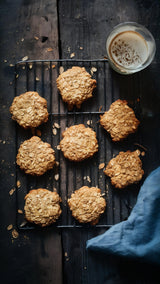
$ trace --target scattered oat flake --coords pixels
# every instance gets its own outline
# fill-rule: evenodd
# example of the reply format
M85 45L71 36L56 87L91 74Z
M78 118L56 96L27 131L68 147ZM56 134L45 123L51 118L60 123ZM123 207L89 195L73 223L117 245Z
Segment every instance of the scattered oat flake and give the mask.
M61 75L64 71L64 67L62 66L60 66L59 71L59 72Z
M79 49L82 50L83 50L83 47L81 45Z
M100 165L99 163L99 169L103 169L105 167L105 163L101 163Z
M9 64L10 68L11 67L15 66L13 64Z
M37 77L36 76L36 81L40 81L41 80Z
M92 67L91 70L90 69L92 76L94 72L97 72L97 68L96 67Z
M12 234L13 238L16 238L14 239L18 238L19 234L15 229L13 229Z
M21 183L18 179L17 184L18 189L21 185Z
M20 74L16 74L16 79L18 79L19 75Z
M55 174L55 175L54 177L57 182L59 179L59 174Z
M53 191L53 192L57 192L57 190L54 186Z
M14 188L10 190L9 193L10 195L14 195L12 194L17 190Z
M31 70L33 68L33 64L29 64L29 69Z
M24 227L27 223L27 221L23 221L20 225L20 227Z
M70 54L70 58L71 58L75 57L75 53L74 52Z
M4 58L4 62L7 63L7 60L5 59Z
M54 63L52 66L52 69L56 68L55 67Z
M20 209L18 209L18 213L21 214L23 214L23 211Z
M35 41L36 40L38 40L40 39L36 36L34 36Z
M57 145L56 149L57 147L57 150L60 150L60 145Z
M22 38L21 41L22 43L24 40L24 38Z
M59 162L57 160L56 163L55 163L57 167L59 166Z
M54 127L52 131L53 135L56 135L57 133L57 129L55 128Z
M22 66L22 69L25 70L25 66Z
M66 258L68 255L66 251L64 255L65 255Z
M145 152L143 152L145 151L141 152L141 156L145 156Z
M13 229L13 225L11 223L9 226L8 224L7 230L9 231Z
M88 120L87 123L87 125L91 125L92 124L92 120Z
M28 56L26 56L22 58L22 61L24 61L28 60Z
M91 180L91 179L88 175L87 177L87 180L90 184Z
M55 122L53 126L58 129L60 128L60 125L59 124Z
M49 52L53 51L53 48L49 47L51 48L47 48L48 53Z

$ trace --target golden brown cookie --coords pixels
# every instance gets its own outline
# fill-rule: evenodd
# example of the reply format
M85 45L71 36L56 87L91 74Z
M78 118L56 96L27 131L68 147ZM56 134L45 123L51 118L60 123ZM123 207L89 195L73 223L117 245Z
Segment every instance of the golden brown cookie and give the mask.
M142 168L142 163L139 157L141 151L137 150L133 152L129 151L123 152L121 152L114 158L110 160L105 170L104 171L105 174L111 178L111 183L117 188L123 188L134 183L136 183L141 180L144 173L143 169Z
M91 75L87 72L86 71L84 67L81 67L75 66L59 75L57 79L57 87L61 94L63 101L67 103L68 105L68 109L71 110L75 104L77 108L80 108L82 103L93 96L92 95L93 90L96 86L96 80L92 79L91 80Z
M19 125L25 128L34 127L36 127L45 122L47 122L48 118L47 103L47 101L43 98L36 92L31 91L20 95L20 96L15 97L10 108L10 112L12 115L12 119L17 121Z
M63 153L65 157L72 161L81 161L88 158L93 156L98 150L98 143L96 138L96 134L92 129L88 127L86 128L84 124L78 124L80 125L75 125L70 127L62 133L63 138L60 142L60 148Z
M101 190L99 188L93 187L83 186L72 194L70 199L68 199L68 204L72 212L72 216L76 219L81 223L92 223L92 225L94 225L98 223L101 214L103 214L105 210L106 206L106 202L104 198L103 198L101 194Z
M52 192L46 189L38 188L40 189L35 189L30 191L25 197L25 207L24 205L25 216L26 220L32 223L34 223L43 227L47 226L53 223L58 219L61 214L60 202L61 200L59 196L56 192Z
M134 112L132 108L131 108L127 105L127 101L118 99L118 100L111 104L110 109L101 116L100 117L100 123L110 134L113 141L118 141L122 140L128 136L130 134L136 132L137 129L140 122L139 121L136 117Z
M50 144L43 142L39 137L35 136L34 136L28 140L25 140L20 146L18 152L16 161L20 168L25 171L26 174L34 175L38 175L39 176L44 174L47 170L52 169L55 163L55 153Z

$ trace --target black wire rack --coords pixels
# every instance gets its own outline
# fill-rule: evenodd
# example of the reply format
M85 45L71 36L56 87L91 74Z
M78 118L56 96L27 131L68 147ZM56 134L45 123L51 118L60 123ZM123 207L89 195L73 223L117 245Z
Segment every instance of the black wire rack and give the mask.
M79 224L72 216L69 208L67 204L67 200L75 190L85 185L90 186L96 186L100 188L107 203L105 212L101 217L98 224L93 227L107 228L123 220L127 219L131 210L135 203L137 194L137 187L133 186L133 190L129 189L117 190L111 186L110 180L104 174L100 166L102 164L107 165L110 159L121 150L128 149L128 145L125 144L121 145L114 144L105 130L99 124L100 115L106 110L108 110L111 103L118 98L113 90L112 81L112 73L109 67L107 60L77 60L69 59L65 60L41 61L30 60L18 62L15 66L15 96L19 95L27 91L36 91L47 100L49 115L49 121L33 131L23 129L15 123L16 133L16 154L21 143L33 135L41 135L42 141L50 143L55 152L56 159L58 166L39 177L31 176L27 175L16 166L16 214L17 226L19 230L30 229L37 227L25 222L24 214L24 197L31 189L42 188L46 188L52 191L57 191L62 199L61 207L62 213L58 221L51 226L61 228L72 228L91 227L91 225ZM87 70L97 82L97 86L93 93L93 97L82 104L81 109L74 108L71 112L67 110L67 106L62 100L56 86L56 80L59 74L73 66L85 67ZM65 159L62 153L59 149L59 144L62 137L62 133L68 126L82 123L96 131L99 147L99 151L90 159L80 162L75 163Z

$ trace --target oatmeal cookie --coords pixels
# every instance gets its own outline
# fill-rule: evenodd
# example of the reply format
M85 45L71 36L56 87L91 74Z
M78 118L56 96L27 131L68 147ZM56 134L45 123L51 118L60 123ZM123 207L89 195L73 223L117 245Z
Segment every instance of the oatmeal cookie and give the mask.
M15 97L10 108L10 112L12 115L12 119L17 121L19 125L23 127L24 128L37 127L48 120L47 101L43 98L36 92L31 91L22 94L19 96Z
M63 153L65 157L72 161L81 161L88 158L93 156L98 150L98 143L96 138L96 134L91 128L87 127L86 128L84 124L78 124L80 125L75 125L70 127L62 133L63 138L60 142L60 148Z
M117 188L123 188L127 186L137 182L141 180L144 173L144 172L142 168L142 163L139 157L141 151L137 150L132 152L131 151L121 152L114 158L110 160L105 170L104 171L105 174L111 178L111 184Z
M101 214L103 214L105 210L106 206L106 202L104 198L103 198L101 194L101 190L99 188L93 187L83 186L72 194L70 199L68 199L68 204L72 212L72 216L76 219L81 223L90 223L93 225L97 224L99 220Z
M61 214L60 202L61 200L57 192L52 192L46 189L38 188L40 189L35 189L30 191L25 197L25 207L24 205L25 216L26 220L32 223L34 223L43 227L47 226L53 223L58 219Z
M50 144L43 142L39 137L35 136L34 136L28 140L25 140L20 146L18 152L16 161L20 168L25 171L26 174L35 175L39 176L44 174L47 170L52 169L55 163L55 153L53 149L51 148Z
M128 136L130 134L136 132L137 129L140 122L139 121L136 117L134 112L133 109L128 106L126 100L122 100L118 99L118 100L111 104L110 109L101 116L100 117L100 123L104 128L106 130L109 132L113 141L118 141L122 140Z
M75 66L59 75L57 79L57 87L61 94L63 101L67 103L68 105L68 109L71 110L75 104L77 108L80 108L82 103L93 96L92 95L93 90L96 86L96 80L92 79L91 80L91 75L86 71L84 67L81 67Z

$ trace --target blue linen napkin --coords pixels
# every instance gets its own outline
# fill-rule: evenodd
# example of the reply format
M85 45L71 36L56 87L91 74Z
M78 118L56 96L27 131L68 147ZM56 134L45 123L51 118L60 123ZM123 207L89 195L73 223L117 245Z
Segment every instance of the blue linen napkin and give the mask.
M91 249L96 251L100 251L116 255L129 257L134 258L138 258L160 264L160 167L156 168L147 178L143 184L138 195L137 202L132 211L127 221L124 221L112 226L112 227L103 234L91 239L87 241L87 249Z

